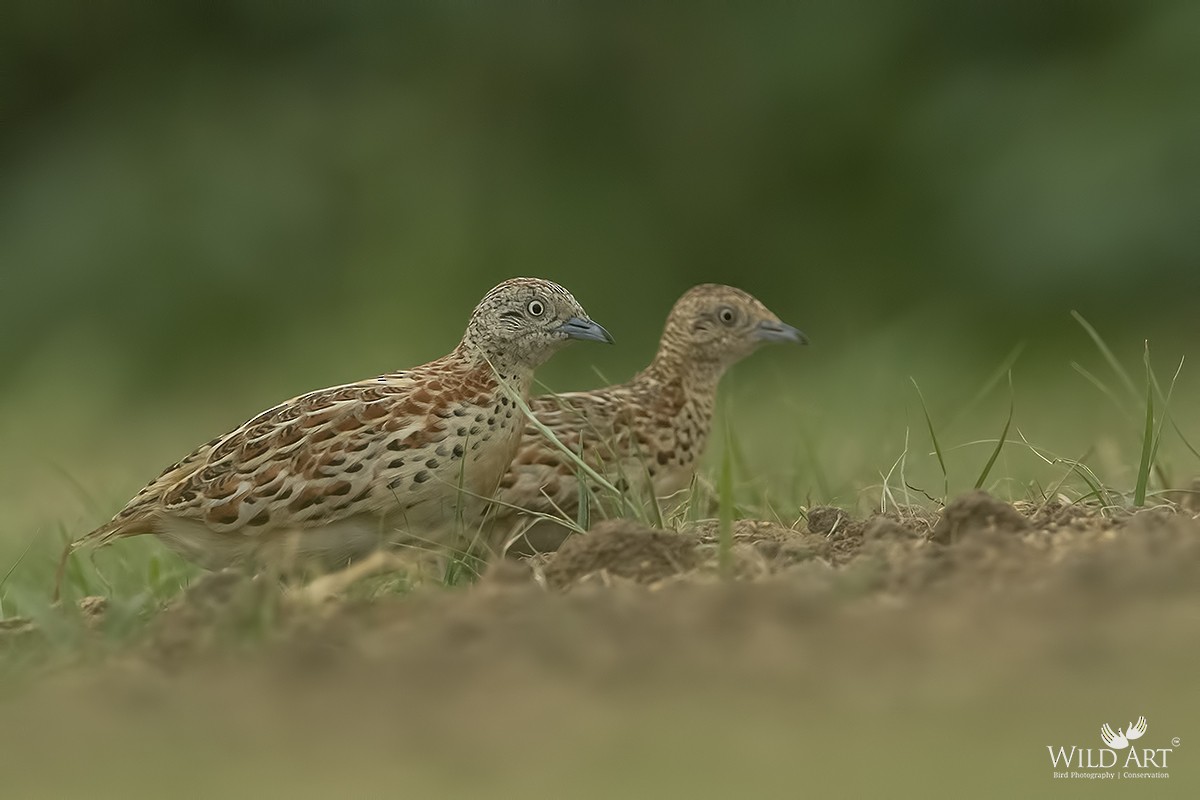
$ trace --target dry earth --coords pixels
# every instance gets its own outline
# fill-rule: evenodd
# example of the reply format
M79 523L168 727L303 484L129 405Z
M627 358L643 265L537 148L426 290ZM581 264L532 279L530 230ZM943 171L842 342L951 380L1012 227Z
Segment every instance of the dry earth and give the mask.
M11 797L289 796L703 797L714 796L1060 796L1073 792L1192 797L1200 785L1195 668L1200 651L1200 518L1184 505L1130 513L1055 502L1015 507L979 491L957 498L940 514L918 509L858 520L834 508L817 508L794 530L767 521L736 522L730 580L718 568L718 525L706 522L676 534L610 521L534 562L501 562L469 590L420 589L403 596L329 602L315 609L287 602L273 586L225 574L206 577L154 620L139 643L53 675L2 701L0 747ZM1100 724L1122 725L1142 714L1148 719L1147 746L1171 748L1168 780L1054 780L1046 745L1100 747ZM272 633L249 642L244 631L257 625Z

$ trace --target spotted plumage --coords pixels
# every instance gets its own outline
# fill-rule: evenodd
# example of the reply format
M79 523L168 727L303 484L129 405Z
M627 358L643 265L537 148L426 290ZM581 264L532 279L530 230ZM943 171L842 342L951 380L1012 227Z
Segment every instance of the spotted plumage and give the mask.
M801 332L783 323L752 295L732 287L708 284L687 291L670 311L655 359L629 382L593 391L535 397L529 405L537 419L552 431L557 439L628 497L639 503L653 496L663 503L688 488L709 436L719 380L726 369L768 341L806 342ZM496 517L490 538L495 548L515 547L515 552L554 548L568 529L524 512L576 518L580 502L580 468L533 425L526 427L516 456L502 480ZM606 513L620 513L613 500L589 481L589 497Z
M436 546L447 544L456 525L475 525L519 443L522 421L513 398L526 396L535 369L570 338L612 341L565 289L549 281L522 278L506 281L489 292L475 309L462 341L450 354L425 365L355 383L310 392L277 405L198 448L145 487L110 522L83 537L78 543L105 543L126 535L155 534L185 556L213 569L241 561L315 557L327 564L341 563L389 543Z

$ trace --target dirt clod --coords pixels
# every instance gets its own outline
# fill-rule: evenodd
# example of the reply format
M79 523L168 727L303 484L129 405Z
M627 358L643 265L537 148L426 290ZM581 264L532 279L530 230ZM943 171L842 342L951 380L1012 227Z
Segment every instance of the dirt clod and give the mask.
M877 516L870 519L864 527L862 537L866 541L873 541L891 539L905 540L914 538L918 533L906 527L899 522L889 517Z
M814 534L828 536L851 525L853 521L848 513L840 508L829 506L819 506L811 509L808 514L808 530Z
M693 536L649 528L630 521L613 520L599 523L586 535L569 538L547 562L544 573L547 583L554 588L566 588L592 574L605 573L643 583L652 583L693 568L699 563L698 542Z
M1031 523L1011 505L994 497L984 490L974 490L958 497L946 506L940 520L930 534L930 540L943 544L954 544L965 537L986 533L1019 533L1029 529Z

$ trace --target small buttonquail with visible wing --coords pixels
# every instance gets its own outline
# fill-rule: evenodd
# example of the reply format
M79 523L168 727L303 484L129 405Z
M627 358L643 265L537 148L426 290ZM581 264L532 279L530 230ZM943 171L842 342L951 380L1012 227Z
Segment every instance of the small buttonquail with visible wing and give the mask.
M725 370L767 342L808 343L801 332L783 323L751 294L729 286L706 284L689 289L677 302L668 317L657 354L651 363L629 382L593 391L535 397L529 404L534 414L572 453L582 453L584 462L632 497L666 500L689 486L709 436L718 383ZM532 425L526 427L519 449L501 483L497 513L488 541L494 549L514 548L513 553L555 548L568 529L538 515L575 517L580 505L579 467Z
M75 542L103 544L128 535L155 534L179 553L211 569L242 563L316 560L329 567L359 557L387 543L437 548L452 543L456 525L476 525L516 449L524 422L513 397L526 397L535 370L569 339L613 341L564 288L546 280L519 278L502 283L487 294L474 311L462 341L450 354L420 367L304 394L263 412L231 432L215 438L163 472L109 522Z

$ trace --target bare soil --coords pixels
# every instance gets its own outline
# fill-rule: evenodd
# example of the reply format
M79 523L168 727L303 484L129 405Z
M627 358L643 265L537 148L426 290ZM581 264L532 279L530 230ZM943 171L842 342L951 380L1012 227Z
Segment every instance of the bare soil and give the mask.
M1147 716L1151 747L1174 747L1169 779L1154 782L1155 796L1193 796L1200 781L1193 672L1200 652L1200 514L1182 506L1123 513L1060 501L1014 506L978 491L957 498L940 513L916 508L860 520L834 508L815 508L796 526L742 519L734 527L731 577L719 569L719 525L710 521L676 533L611 521L535 560L495 564L476 585L464 589L422 588L405 595L300 606L266 583L220 573L200 581L154 621L142 641L45 681L5 705L0 751L25 765L9 782L15 796L161 796L165 788L187 785L195 796L246 796L264 790L289 796L682 796L1053 796L1082 784L1053 779L1046 745L1100 746L1099 725ZM243 635L254 624L268 631L265 644Z

